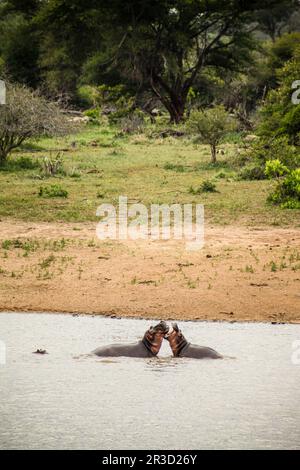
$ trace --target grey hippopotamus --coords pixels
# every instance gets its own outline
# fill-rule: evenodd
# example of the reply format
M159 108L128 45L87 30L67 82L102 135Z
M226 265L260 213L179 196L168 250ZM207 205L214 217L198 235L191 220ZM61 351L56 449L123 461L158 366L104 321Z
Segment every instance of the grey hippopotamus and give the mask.
M135 343L129 344L114 344L97 348L92 353L98 356L107 357L119 357L121 356L142 358L153 357L157 355L160 349L163 339L169 328L165 322L161 321L159 324L153 327L151 326L145 333L143 339Z
M172 328L165 334L165 338L168 340L174 356L176 357L180 357L197 358L201 359L206 358L217 359L221 359L223 356L213 349L212 348L200 346L189 343L183 335L177 324L178 323L172 323Z

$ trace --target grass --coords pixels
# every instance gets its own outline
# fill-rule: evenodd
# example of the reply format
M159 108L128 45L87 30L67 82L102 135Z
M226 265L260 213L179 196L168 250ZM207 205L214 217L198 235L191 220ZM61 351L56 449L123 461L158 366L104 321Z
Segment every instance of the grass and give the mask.
M144 135L138 137L120 135L117 129L91 126L79 134L62 139L41 139L36 142L30 142L13 154L9 162L0 171L0 218L7 217L29 221L66 222L97 221L96 210L101 203L117 204L119 195L127 196L129 201L144 203L148 208L150 204L197 203L204 204L206 221L213 224L227 225L234 223L252 226L266 225L299 227L299 210L284 210L274 206L267 205L266 200L272 184L268 181L240 181L234 177L238 140L233 138L222 144L223 153L218 155L218 165L211 165L209 146L197 145L187 138L151 138ZM41 169L44 157L49 157L59 151L63 153L64 174L41 180ZM197 193L188 191L192 188L199 188L202 182L208 180L217 182L218 193L205 192ZM45 195L49 193L43 188L61 188L67 197L38 197L41 186Z

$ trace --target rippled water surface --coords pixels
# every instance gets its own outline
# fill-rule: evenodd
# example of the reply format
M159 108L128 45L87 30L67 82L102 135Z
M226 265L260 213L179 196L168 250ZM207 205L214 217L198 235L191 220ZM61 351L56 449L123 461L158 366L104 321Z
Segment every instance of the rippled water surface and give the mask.
M113 358L108 360L84 355L98 346L115 342L130 342L140 338L152 322L139 320L50 314L11 314L1 313L0 318L0 341L6 345L6 365L0 365L0 449L77 449L150 449L275 448L279 449L300 448L300 366L292 362L293 343L300 340L300 325L241 324L180 322L180 327L190 341L215 348L220 352L235 359L214 360L173 359L168 345L165 341L158 359ZM50 354L41 356L31 353L38 348L46 348Z

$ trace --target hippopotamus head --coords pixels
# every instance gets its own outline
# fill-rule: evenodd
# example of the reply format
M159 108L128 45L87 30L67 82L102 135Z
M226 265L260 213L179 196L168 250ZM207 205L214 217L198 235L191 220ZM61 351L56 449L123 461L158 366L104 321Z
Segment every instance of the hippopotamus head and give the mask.
M160 349L163 340L169 329L168 325L163 321L154 326L151 326L146 332L143 339L143 342L149 351L150 350L153 355L157 355Z
M165 335L164 337L168 340L174 356L179 356L183 348L188 344L186 340L178 326L177 323L172 323L172 326Z

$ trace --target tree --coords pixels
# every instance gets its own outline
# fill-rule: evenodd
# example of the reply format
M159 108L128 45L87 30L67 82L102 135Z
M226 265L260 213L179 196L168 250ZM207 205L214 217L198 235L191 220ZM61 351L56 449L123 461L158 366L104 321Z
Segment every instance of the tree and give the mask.
M282 0L281 2L274 5L273 7L264 9L258 12L257 16L257 20L259 24L259 29L270 37L273 42L275 42L276 38L280 37L289 23L291 19L295 12L299 10L300 5L299 0Z
M217 161L217 147L224 136L229 132L234 131L236 127L236 123L234 119L230 117L230 116L223 106L216 106L216 107L201 111L193 111L187 123L188 128L192 134L196 134L199 141L206 144L210 145L212 161L214 165Z
M11 152L22 144L27 139L37 137L44 135L50 136L63 135L70 133L74 128L55 103L49 102L38 94L38 92L33 92L24 86L20 85L7 84L6 104L0 106L0 164L4 163Z
M277 70L277 77L279 84L278 88L269 92L265 101L260 110L261 119L258 128L258 132L262 137L272 139L282 136L287 136L291 144L299 144L300 128L299 80L300 74L300 47L298 44L298 48L294 51L292 59L285 63L283 67Z
M97 0L64 0L49 0L42 3L35 19L40 36L40 46L39 63L41 74L46 90L50 96L57 98L65 97L75 101L77 88L80 83L83 65L91 55L101 47L102 32L106 30L101 15L101 1Z
M39 50L38 38L33 20L40 3L39 0L7 0L0 3L0 62L2 62L1 69L6 71L12 80L34 87L38 86L39 80L38 60Z
M138 87L147 85L168 111L172 122L178 123L183 119L190 90L204 68L209 65L215 65L219 67L236 69L250 62L249 50L254 47L251 34L256 25L253 21L258 10L279 3L279 1L257 1L247 2L235 0L173 0L155 1L151 0L125 2L115 0L109 3L110 18L107 22L107 29L111 26L111 34L106 35L110 45L106 62L101 56L104 70L108 68L122 70L124 76L134 79Z

